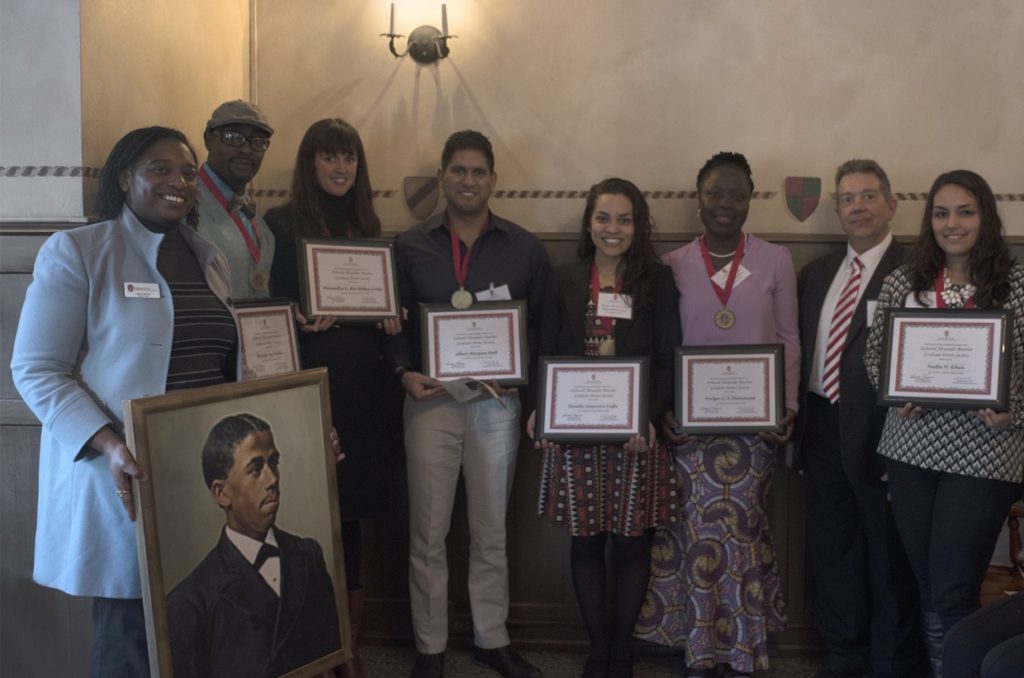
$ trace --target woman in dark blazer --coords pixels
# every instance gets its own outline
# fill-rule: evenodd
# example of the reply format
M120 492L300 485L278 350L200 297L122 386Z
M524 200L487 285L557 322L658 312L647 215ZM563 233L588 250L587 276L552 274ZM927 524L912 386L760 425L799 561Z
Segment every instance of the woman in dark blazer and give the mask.
M354 638L358 631L363 604L361 520L391 510L395 462L401 438L398 414L398 384L384 364L382 350L385 331L400 331L397 317L382 324L336 324L333 316L305 317L298 313L300 353L304 367L328 367L332 415L347 461L337 468L348 596ZM328 239L379 238L381 225L372 205L372 191L364 148L357 131L344 120L333 118L317 121L306 132L297 151L290 202L266 212L265 220L275 234L276 248L271 273L271 293L299 300L298 246L301 238ZM357 659L343 666L343 676L363 676L365 672Z
M655 425L649 424L648 437L636 436L625 445L605 444L555 446L540 440L544 456L538 512L571 533L571 567L575 592L592 643L584 674L585 678L632 675L629 641L646 591L650 568L650 540L653 527L676 516L674 476L669 452L655 443ZM670 269L659 263L651 243L652 220L642 192L629 181L611 177L591 187L581 225L577 261L558 270L557 298L544 305L540 353L547 355L650 357L649 408L652 423L672 406L674 348L680 343L678 296ZM613 620L606 620L605 546L609 536L615 565ZM616 294L629 300L624 312L607 311ZM528 425L532 436L534 416Z

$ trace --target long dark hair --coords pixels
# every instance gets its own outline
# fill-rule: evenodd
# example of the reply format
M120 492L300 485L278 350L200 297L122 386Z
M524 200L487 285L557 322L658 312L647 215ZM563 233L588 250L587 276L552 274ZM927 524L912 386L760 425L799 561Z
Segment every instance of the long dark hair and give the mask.
M988 183L976 172L960 169L942 174L934 181L927 198L916 248L910 264L910 278L911 288L920 303L920 292L933 289L938 272L945 264L945 254L936 241L932 229L932 216L935 196L944 186L955 185L965 189L975 197L978 203L980 220L980 228L977 240L968 255L968 276L977 289L973 298L978 308L990 308L1002 306L1010 294L1009 276L1014 260L1003 237L1003 225L997 209L995 197Z
M612 177L593 185L589 190L583 215L577 249L577 254L581 261L594 257L596 249L589 230L597 199L602 195L622 195L632 203L634 234L631 244L619 263L619 273L623 276L622 292L632 296L634 309L645 306L653 301L653 286L659 261L654 251L651 239L654 225L646 199L638 187L628 180Z
M98 216L103 220L116 219L125 205L125 192L121 189L119 181L120 175L126 170L130 170L147 150L157 142L168 139L180 142L187 147L196 162L196 153L185 135L176 129L159 126L152 126L134 130L123 136L112 149L100 173L98 194L96 198L95 207ZM194 204L186 218L187 223L193 226L198 224L198 208Z
M373 192L369 177L368 163L361 139L357 131L350 124L339 118L322 119L311 125L301 140L297 153L292 183L291 204L299 217L299 234L311 237L321 237L320 225L325 220L320 200L324 194L316 178L315 158L317 153L352 153L358 160L355 181L344 199L348 207L347 225L355 237L376 237L380 235L381 225L372 203Z

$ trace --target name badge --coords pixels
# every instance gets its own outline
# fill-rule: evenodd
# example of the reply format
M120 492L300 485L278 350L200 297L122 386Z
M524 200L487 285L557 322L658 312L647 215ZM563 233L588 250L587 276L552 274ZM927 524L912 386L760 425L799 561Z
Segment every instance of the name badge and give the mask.
M158 283L126 282L124 285L124 294L126 298L160 298L160 289Z
M491 283L490 287L486 289L477 292L475 296L478 301L511 301L512 299L508 285L504 284L496 287Z
M727 283L729 273L731 266L726 266L721 269L711 278L714 283L723 289ZM741 264L738 269L734 283L734 288L740 284L751 275L751 272Z
M597 311L597 316L631 320L632 318L632 303L631 296L627 295L604 292L600 292L598 296Z
M877 299L873 300L866 300L866 324L869 328L872 326L878 303Z

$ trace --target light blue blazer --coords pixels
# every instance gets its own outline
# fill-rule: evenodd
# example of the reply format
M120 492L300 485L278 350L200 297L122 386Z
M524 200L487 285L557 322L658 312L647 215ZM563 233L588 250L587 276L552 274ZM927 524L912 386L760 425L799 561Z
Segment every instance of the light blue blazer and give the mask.
M33 578L37 583L75 595L126 598L141 598L135 528L117 497L105 457L85 444L105 424L123 436L122 400L162 394L165 390L173 334L174 310L168 286L156 268L158 249L164 236L148 231L126 207L116 219L53 234L40 248L18 326L11 365L15 386L42 424L40 448L39 491ZM211 291L223 301L228 295L228 267L219 251L187 225L178 226L199 262ZM126 291L126 283L158 283L160 298L132 298Z

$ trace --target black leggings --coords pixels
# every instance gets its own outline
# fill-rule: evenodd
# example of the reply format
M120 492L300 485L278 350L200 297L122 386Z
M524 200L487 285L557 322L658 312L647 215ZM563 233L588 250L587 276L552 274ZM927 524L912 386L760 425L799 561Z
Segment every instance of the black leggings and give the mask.
M613 588L613 603L610 634L606 605L605 549L609 533L586 537L571 537L571 567L574 589L591 643L590 658L601 660L629 657L630 639L647 590L651 564L650 548L653 531L649 530L641 536L631 537L615 534L610 535L614 573Z

